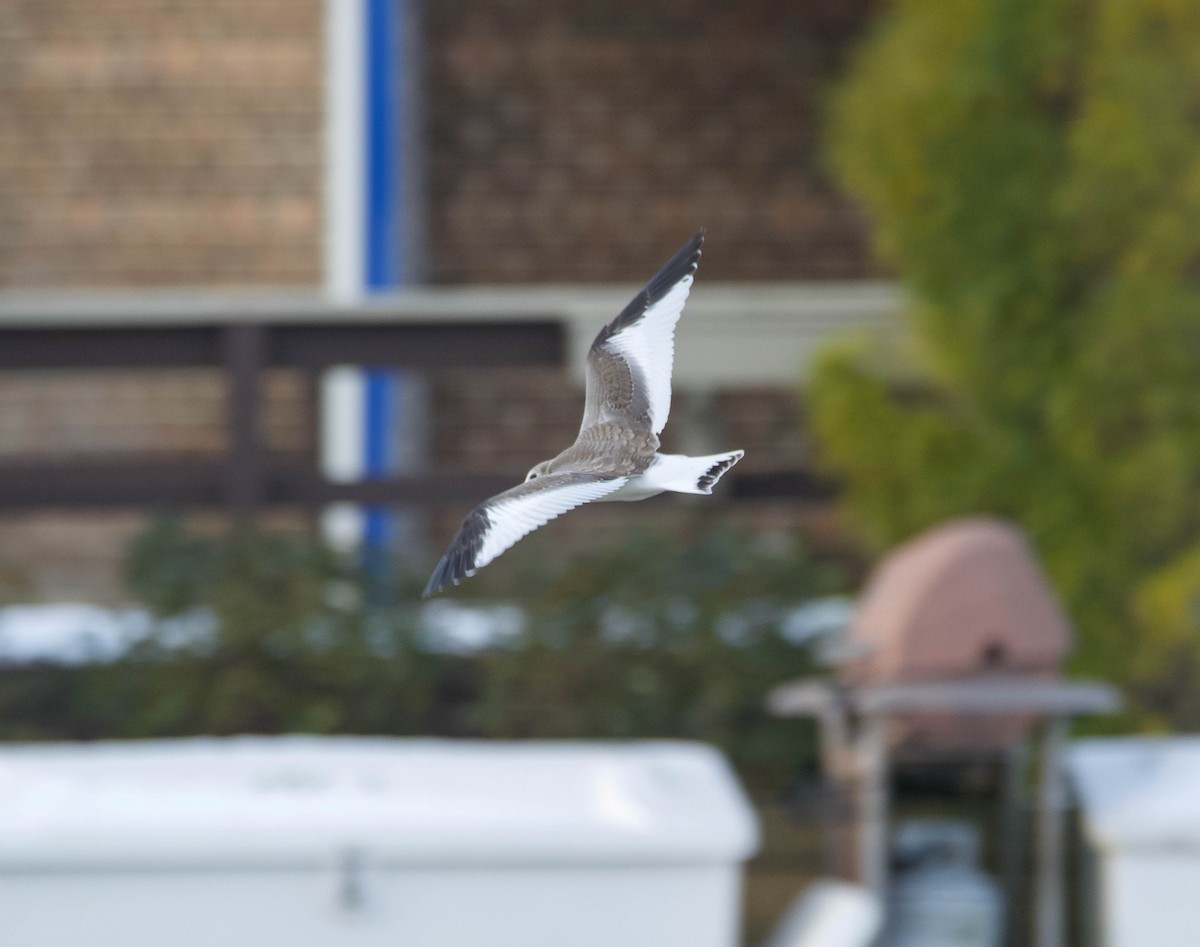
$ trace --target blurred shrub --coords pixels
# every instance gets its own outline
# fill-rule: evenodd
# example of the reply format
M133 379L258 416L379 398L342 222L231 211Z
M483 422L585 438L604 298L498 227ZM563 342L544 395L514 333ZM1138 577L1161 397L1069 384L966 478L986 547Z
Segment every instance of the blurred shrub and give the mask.
M881 256L898 272L909 293L912 352L900 378L862 348L845 347L824 356L812 388L814 422L826 466L844 481L846 503L865 535L881 549L954 514L986 511L1014 519L1030 532L1079 629L1076 669L1134 685L1158 719L1189 726L1200 725L1193 694L1200 678L1179 668L1200 665L1200 581L1193 565L1200 551L1200 89L1200 5L1169 0L897 0L882 17L833 103L831 156L843 180L875 219ZM1191 606L1169 621L1138 598L1171 599L1161 584L1188 583Z
M517 562L528 623L524 636L489 657L479 720L489 734L525 737L675 737L712 742L724 748L750 786L781 788L815 753L811 726L772 718L763 711L763 698L774 684L815 671L809 651L784 639L780 628L798 603L845 588L846 569L811 555L804 545L785 535L744 534L701 517L682 532L635 531L628 539L582 552L547 572L553 554Z
M84 709L107 735L135 736L251 732L461 733L468 730L454 696L464 679L469 690L478 687L472 662L442 658L420 647L416 608L401 603L398 589L380 589L355 568L309 538L273 536L240 529L214 539L188 534L174 520L156 524L134 543L127 558L128 584L135 597L165 623L123 663L88 670L85 677L94 682L94 705Z
M744 535L698 521L681 534L646 531L575 556L548 555L536 544L453 593L458 603L512 602L523 614L522 630L478 650L454 651L431 637L416 598L425 576L401 576L385 587L308 539L239 531L211 539L189 533L173 521L154 525L132 546L126 563L130 589L159 619L158 630L121 661L71 668L48 666L0 668L0 739L149 737L256 732L410 734L520 738L683 738L714 742L727 752L753 789L779 793L815 754L811 727L764 714L763 697L774 683L812 671L808 651L784 640L780 627L793 609L807 599L844 588L845 570L812 556L791 538Z

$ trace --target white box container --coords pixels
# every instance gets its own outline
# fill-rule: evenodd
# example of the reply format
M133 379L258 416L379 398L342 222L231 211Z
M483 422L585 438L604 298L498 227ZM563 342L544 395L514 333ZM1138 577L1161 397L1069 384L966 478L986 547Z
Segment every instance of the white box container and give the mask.
M1193 736L1161 737L1088 738L1071 744L1066 765L1080 803L1084 838L1094 857L1083 915L1094 929L1088 942L1109 947L1196 947L1200 942L1200 738Z
M597 744L496 743L360 738L284 737L13 747L0 750L0 942L27 947L91 945L198 947L321 947L339 945L538 947L730 947L737 942L741 864L758 845L754 816L724 760L709 747L681 743Z

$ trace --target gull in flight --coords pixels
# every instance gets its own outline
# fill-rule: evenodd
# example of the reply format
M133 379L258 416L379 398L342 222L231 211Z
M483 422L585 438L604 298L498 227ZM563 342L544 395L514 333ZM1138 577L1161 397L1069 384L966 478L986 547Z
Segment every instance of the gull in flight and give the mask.
M562 514L587 502L644 499L666 491L709 495L719 478L743 457L742 449L701 457L659 453L659 438L669 415L675 327L685 303L699 263L704 234L702 229L662 268L615 319L600 331L587 354L586 397L581 428L574 444L555 457L533 466L524 482L482 503L467 516L424 590L425 599L477 572L529 533Z

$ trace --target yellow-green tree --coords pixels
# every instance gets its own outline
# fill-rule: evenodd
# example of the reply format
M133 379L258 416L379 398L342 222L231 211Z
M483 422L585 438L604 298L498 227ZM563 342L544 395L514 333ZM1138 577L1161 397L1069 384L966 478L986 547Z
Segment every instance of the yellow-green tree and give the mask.
M1080 631L1077 669L1130 683L1148 717L1176 724L1200 724L1200 701L1188 701L1200 668L1200 3L1189 0L894 0L861 50L831 109L831 154L841 179L874 219L880 256L906 286L912 354L904 384L864 350L842 347L822 359L812 385L813 416L825 463L844 482L847 507L869 541L884 547L953 514L989 512L1013 518L1030 532Z

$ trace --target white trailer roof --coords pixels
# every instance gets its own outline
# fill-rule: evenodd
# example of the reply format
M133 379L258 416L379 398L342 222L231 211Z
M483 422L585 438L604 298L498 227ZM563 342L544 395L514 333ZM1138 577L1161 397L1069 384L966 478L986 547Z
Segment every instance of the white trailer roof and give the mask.
M137 866L326 865L349 854L374 864L562 864L730 862L748 858L758 845L754 816L724 759L709 747L684 743L509 743L338 737L240 737L219 739L21 746L0 749L0 870Z
M1068 751L1067 768L1080 799L1087 836L1099 848L1200 850L1200 737L1136 737L1087 739L1075 742Z

